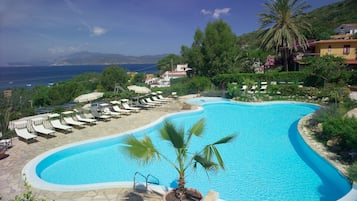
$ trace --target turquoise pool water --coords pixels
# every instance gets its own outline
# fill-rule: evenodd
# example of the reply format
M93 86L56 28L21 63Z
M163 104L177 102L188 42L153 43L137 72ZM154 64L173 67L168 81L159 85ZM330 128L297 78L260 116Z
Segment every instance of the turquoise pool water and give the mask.
M235 103L224 101L219 103L203 104L203 110L190 113L179 113L166 118L187 129L203 116L206 120L206 128L204 137L193 141L193 151L201 150L202 146L223 136L233 133L238 133L236 140L232 143L219 147L226 166L226 171L220 171L207 177L204 171L187 171L187 186L199 189L204 195L211 189L219 192L221 198L228 201L245 200L335 200L346 194L351 188L350 184L331 166L308 147L301 138L297 130L297 123L300 118L315 111L318 107L314 105L299 103L276 103L254 104ZM75 185L124 181L132 182L134 174L137 170L145 175L151 174L159 178L161 185L175 187L177 176L175 171L164 161L142 166L123 153L122 146L125 136L111 138L66 148L44 158L36 167L36 175L48 183L64 185ZM156 145L170 155L174 156L168 145L160 141L158 131L162 124L161 122L133 133L137 137L148 135L153 138Z

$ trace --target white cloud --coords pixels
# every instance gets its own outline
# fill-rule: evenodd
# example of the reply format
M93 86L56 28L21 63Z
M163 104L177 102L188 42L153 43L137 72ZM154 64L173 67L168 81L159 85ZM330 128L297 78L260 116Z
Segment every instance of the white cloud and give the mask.
M210 11L205 9L201 9L201 14L206 15L210 15L213 13Z
M212 16L212 17L216 19L220 18L221 15L225 15L229 14L230 10L230 8L226 8L218 9L219 8L215 9L214 10L213 12L209 10L203 9L201 9L201 14L206 15Z
M103 28L98 26L95 26L90 29L91 33L91 36L99 36L104 34L107 33L107 30Z
M225 15L229 13L230 12L230 8L224 8L222 9L215 9L213 15L213 17L217 19L218 17L219 19L220 15L224 14Z

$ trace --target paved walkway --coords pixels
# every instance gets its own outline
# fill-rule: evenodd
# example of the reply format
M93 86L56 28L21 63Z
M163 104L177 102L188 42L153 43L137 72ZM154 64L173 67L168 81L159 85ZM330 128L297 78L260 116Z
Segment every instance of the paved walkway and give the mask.
M13 147L7 151L8 157L0 160L0 197L5 201L12 199L17 195L21 195L25 190L24 183L21 176L21 172L26 163L38 155L44 152L63 145L84 140L107 136L123 132L142 127L157 120L163 116L171 113L180 111L182 107L182 103L177 100L156 108L137 113L117 119L113 119L109 122L98 122L97 125L87 127L83 129L73 129L73 132L68 134L59 133L55 133L55 137L51 138L37 137L37 142L28 144L13 137ZM153 201L157 201L161 200L161 196L154 193L137 192L133 192L133 189L123 189L121 188L101 190L95 190L80 192L52 192L31 188L36 196L47 200L66 201L71 200L80 201L97 200L110 201L114 200Z

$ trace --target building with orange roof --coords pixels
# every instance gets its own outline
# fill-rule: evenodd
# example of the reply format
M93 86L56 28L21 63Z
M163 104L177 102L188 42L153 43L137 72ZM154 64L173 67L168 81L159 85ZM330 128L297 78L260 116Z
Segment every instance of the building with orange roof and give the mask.
M337 56L340 57L344 58L347 64L350 64L357 65L357 39L349 39L347 40L324 40L316 41L312 44L315 46L315 53L320 56L329 55Z

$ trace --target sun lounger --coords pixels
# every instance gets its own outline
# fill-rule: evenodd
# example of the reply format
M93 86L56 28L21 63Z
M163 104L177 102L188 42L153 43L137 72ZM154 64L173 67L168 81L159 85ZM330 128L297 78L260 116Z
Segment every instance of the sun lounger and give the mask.
M36 138L37 136L31 133L26 129L28 128L15 128L15 131L18 137L19 137L26 140L27 141L31 140Z
M27 141L27 142L36 138L38 136L34 134L29 132L29 130L27 128L27 121L17 121L19 122L14 122L14 126L15 132L19 138L21 138Z
M36 133L46 135L50 135L54 133L55 133L55 131L44 127L44 123L43 125L44 119L42 118L37 118L35 119L31 119L31 124L33 129Z
M155 102L163 103L167 103L168 101L169 100L161 99L160 99L156 96L152 96L151 99Z
M43 124L37 124L37 126L34 122L32 125L32 127L36 133L47 135L49 135L55 133L55 131L50 129L45 128Z
M67 132L71 132L72 130L72 126L64 125L60 122L60 119L52 119L54 120L50 120L50 124L54 127L53 128L63 131Z
M124 115L130 115L131 114L130 110L122 109L117 105L113 105L112 107L114 111Z
M256 84L255 86L254 84L248 92L249 93L255 93L257 88Z
M93 113L87 112L86 112L82 114L84 117L84 118L91 119L95 119L95 117L91 114Z
M163 97L161 94L157 96L159 99L160 100L166 100L167 102L172 101L172 98Z
M92 115L97 119L105 121L110 121L110 119L111 117L107 115L100 114L99 112L94 109L92 109L91 112Z
M85 127L85 125L84 127L85 123L77 121L76 121L71 117L63 117L64 122L69 125L79 127L83 127L81 128Z
M260 93L266 93L267 87L267 85L261 85L260 89Z
M76 114L75 117L78 121L86 123L92 125L96 124L96 120L94 119L88 118L84 118L82 117L78 114Z
M150 103L145 100L146 99L140 99L139 102L141 105L145 105L151 107L152 108L157 106L157 104Z
M162 105L162 102L154 101L149 97L144 99L146 102L146 103L155 105L156 106Z
M109 108L104 108L103 111L103 115L107 115L112 117L115 118L120 118L120 116L121 118L120 113L111 111Z
M140 112L140 108L136 107L133 107L131 106L127 103L122 103L122 105L125 109L130 110L134 112Z
M148 99L140 99L139 102L144 105L146 104L147 105L151 107L155 107L159 105L148 101L146 100Z
M177 99L178 97L177 92L172 92L171 95L172 98Z
M124 109L120 107L121 103L120 101L111 101L112 106L112 110L115 112L117 112L123 115L130 115L131 113L131 111L126 109Z

